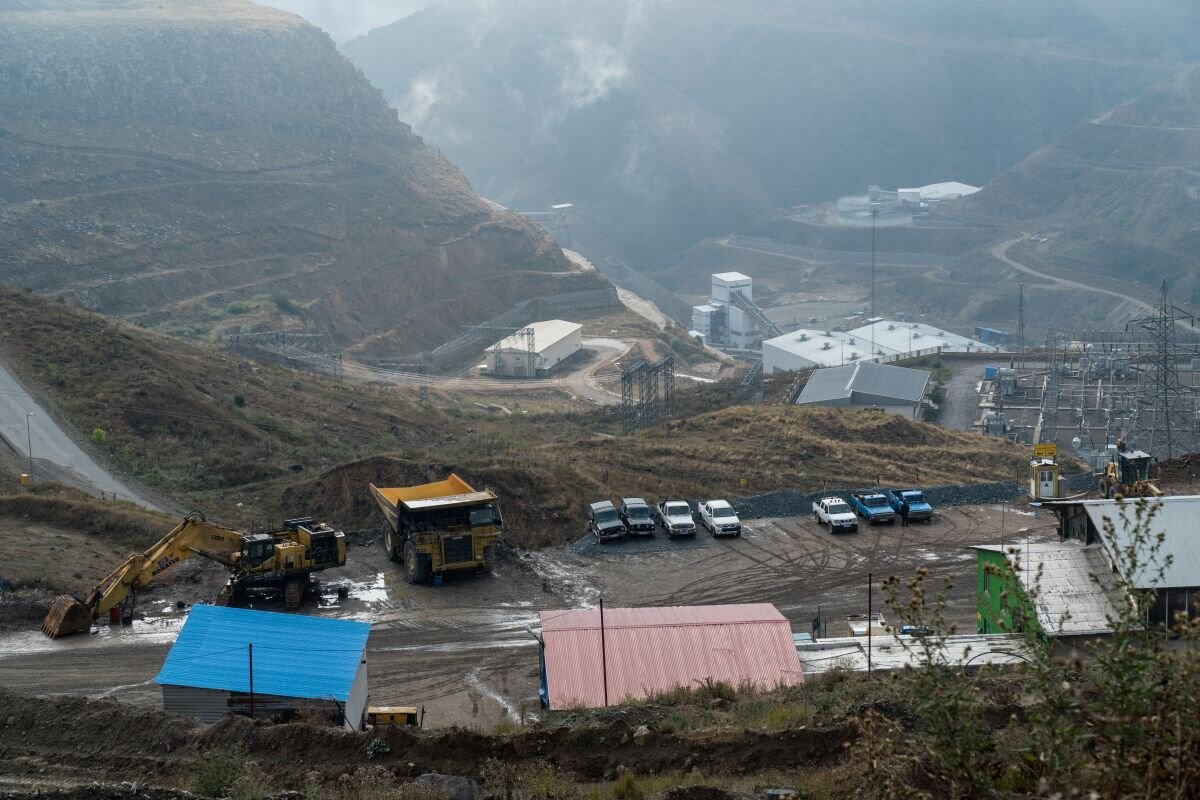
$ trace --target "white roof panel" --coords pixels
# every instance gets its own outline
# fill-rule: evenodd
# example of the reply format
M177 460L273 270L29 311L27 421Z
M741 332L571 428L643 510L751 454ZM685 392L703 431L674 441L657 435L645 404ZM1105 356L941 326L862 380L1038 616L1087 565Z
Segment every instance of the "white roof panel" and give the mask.
M732 282L751 281L751 277L739 272L734 271L732 272L719 273L711 275L713 278L732 283Z
M1031 655L1024 636L1015 634L963 634L929 638L925 641L931 644L929 655L935 663L977 667L986 664L1018 664L1028 661ZM867 642L865 636L828 638L815 641L797 641L796 647L805 674L809 676L837 669L867 671ZM916 667L925 664L926 652L921 639L906 635L885 634L872 636L871 665L874 670L895 670L910 666Z
M839 366L869 359L870 342L851 332L832 331L828 333L818 330L802 329L763 341L764 347L768 345L821 366ZM885 349L885 355L895 355L897 351ZM850 359L856 351L859 355L859 359Z
M1134 575L1128 576L1137 588L1187 588L1200 586L1200 538L1195 534L1196 521L1200 516L1200 496L1192 495L1156 498L1147 502L1147 508L1152 512L1144 531L1151 540L1160 533L1164 536L1162 547L1157 555L1157 564L1147 564ZM1094 500L1081 503L1096 529L1107 540L1106 523L1111 523L1115 541L1110 543L1118 553L1127 551L1138 536L1137 501ZM1160 579L1157 574L1169 555L1170 563L1166 565ZM1149 560L1149 554L1143 554L1142 559Z
M558 342L577 332L582 331L582 325L564 320L551 320L532 323L525 327L534 329L534 348L535 352L541 353ZM501 350L515 350L524 352L526 347L525 337L514 334L501 340L497 345Z
M1010 559L1018 563L1016 574L1023 587L1036 587L1038 623L1050 635L1078 635L1111 631L1111 620L1117 616L1123 593L1117 584L1107 553L1102 546L1065 543L1015 543L1008 547L980 546L975 549L1010 554Z
M919 188L923 200L943 200L952 199L973 194L981 190L978 187L955 181L950 181L927 185Z
M875 323L873 335L876 349L882 349L887 353L906 353L937 347L950 351L997 352L998 348L924 323L909 323L893 320L882 320ZM849 332L861 341L865 341L867 349L871 348L872 334L872 325L868 324L854 329Z

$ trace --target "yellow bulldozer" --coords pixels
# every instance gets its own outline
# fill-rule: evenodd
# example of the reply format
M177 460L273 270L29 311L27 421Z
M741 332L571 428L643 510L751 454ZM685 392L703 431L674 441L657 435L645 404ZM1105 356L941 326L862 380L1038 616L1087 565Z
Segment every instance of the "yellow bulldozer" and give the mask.
M93 622L107 615L111 620L125 622L132 619L136 593L176 565L197 556L218 562L230 570L231 578L218 602L238 602L250 588L265 587L280 592L289 611L299 608L313 572L345 565L346 542L344 533L323 524L314 524L311 518L288 519L283 530L270 533L248 534L207 521L200 512L191 512L176 527L142 554L131 555L125 562L100 582L84 599L65 594L56 599L42 625L42 631L51 638L88 630Z
M1112 498L1117 496L1132 497L1160 497L1165 493L1152 481L1150 473L1154 457L1143 451L1126 449L1123 441L1118 441L1118 448L1103 471L1097 475L1100 491L1105 498Z

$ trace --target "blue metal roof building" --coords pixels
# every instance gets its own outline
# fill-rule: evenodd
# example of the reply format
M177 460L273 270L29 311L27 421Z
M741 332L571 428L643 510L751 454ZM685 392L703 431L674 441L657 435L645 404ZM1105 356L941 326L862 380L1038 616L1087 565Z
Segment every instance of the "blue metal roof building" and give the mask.
M197 605L192 609L156 680L163 688L164 709L211 723L226 713L251 713L251 651L253 658L253 704L255 716L285 716L300 708L327 707L341 718L346 727L360 730L367 700L367 675L365 649L371 625L363 622L204 605Z

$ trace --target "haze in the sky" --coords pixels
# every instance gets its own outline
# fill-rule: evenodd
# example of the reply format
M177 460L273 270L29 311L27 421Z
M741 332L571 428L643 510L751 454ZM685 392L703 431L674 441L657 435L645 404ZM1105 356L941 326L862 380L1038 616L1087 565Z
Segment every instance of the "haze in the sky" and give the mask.
M324 30L338 43L363 34L374 28L382 26L409 15L431 4L434 0L258 0L263 4L297 14Z

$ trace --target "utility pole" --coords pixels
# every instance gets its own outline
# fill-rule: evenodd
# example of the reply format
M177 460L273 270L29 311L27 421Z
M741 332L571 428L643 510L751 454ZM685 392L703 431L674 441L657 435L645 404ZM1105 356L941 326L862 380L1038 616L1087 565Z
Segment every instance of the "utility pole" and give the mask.
M872 573L868 572L868 615L867 636L868 642L867 655L868 677L871 678L873 674L872 649L873 607L873 578Z
M872 203L871 212L872 223L871 232L871 275L870 311L871 323L871 358L875 358L875 334L876 302L875 298L876 294L876 225L879 203Z
M250 716L253 720L255 716L254 676L253 665L253 644L248 642L249 668L249 686Z
M1019 359L1018 366L1023 370L1025 366L1025 302L1024 295L1025 283L1019 283L1018 329L1019 351Z
M31 411L26 411L27 429L28 455L28 472L31 481L33 478L33 459L32 450L31 427L31 417L35 415L35 412Z

